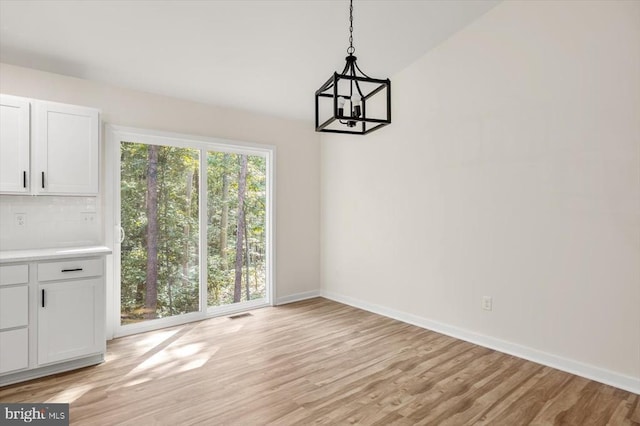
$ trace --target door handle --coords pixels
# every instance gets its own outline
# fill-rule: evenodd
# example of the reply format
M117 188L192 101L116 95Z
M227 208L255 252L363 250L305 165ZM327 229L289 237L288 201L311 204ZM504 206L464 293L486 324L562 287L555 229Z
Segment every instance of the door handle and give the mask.
M25 171L23 171L23 187L26 188L27 186L27 172Z
M41 305L44 309L45 305L45 289L42 289L41 292Z
M41 183L43 190L45 187L45 173L43 170L41 173Z

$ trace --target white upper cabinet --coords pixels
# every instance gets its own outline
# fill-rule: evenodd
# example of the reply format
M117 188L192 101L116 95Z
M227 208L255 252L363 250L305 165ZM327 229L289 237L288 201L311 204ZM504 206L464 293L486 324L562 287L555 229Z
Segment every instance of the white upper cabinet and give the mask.
M98 194L99 186L99 142L100 122L99 111L92 108L0 95L1 103L0 114L0 193L7 194L74 195L94 196Z
M35 106L34 137L34 169L35 173L32 188L35 193L69 195L94 195L98 193L99 171L99 112L93 109L49 102L37 102Z
M0 95L0 193L24 194L29 192L30 169L29 164L30 120L30 101L21 98L5 95Z

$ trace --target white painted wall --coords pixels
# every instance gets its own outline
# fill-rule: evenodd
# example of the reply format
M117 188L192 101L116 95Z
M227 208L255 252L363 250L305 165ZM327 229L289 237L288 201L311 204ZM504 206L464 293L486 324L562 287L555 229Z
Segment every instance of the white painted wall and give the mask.
M0 93L93 107L102 109L102 122L112 124L195 135L275 145L277 149L276 224L277 231L276 248L276 279L278 299L318 290L319 286L319 165L320 150L319 140L310 123L279 118L191 102L119 88L95 82L0 63ZM39 196L37 200L25 201L19 197L10 202L12 206L17 203L40 203L35 208L47 208L48 198ZM45 233L41 238L47 242L55 237ZM3 207L7 205L8 196L0 199ZM0 209L0 221L5 222L4 210Z
M322 135L321 290L330 297L407 319L640 392L640 1L508 1L499 5L392 78L393 124L368 136ZM493 312L481 310L481 296L493 296Z

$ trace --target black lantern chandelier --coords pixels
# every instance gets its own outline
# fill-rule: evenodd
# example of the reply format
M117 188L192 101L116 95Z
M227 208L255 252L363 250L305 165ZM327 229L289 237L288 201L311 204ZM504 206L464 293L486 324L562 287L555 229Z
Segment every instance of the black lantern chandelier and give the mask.
M350 0L350 34L345 67L341 73L334 72L333 76L315 92L315 124L317 132L325 132L355 134L367 134L391 123L391 83L389 79L375 79L368 76L358 67L353 44L353 0Z

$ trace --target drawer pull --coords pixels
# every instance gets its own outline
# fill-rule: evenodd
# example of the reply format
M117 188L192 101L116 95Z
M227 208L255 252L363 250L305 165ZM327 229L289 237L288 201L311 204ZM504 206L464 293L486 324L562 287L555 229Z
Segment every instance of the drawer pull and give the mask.
M62 269L61 272L70 272L81 271L84 269L82 268L74 268L72 269Z
M43 288L41 291L41 305L44 309L45 305L45 291Z

